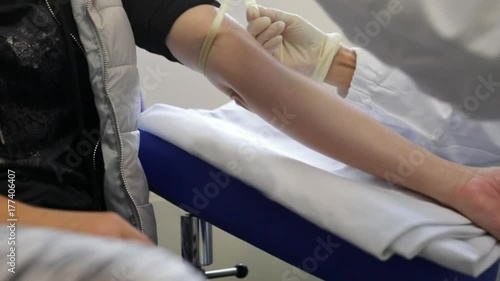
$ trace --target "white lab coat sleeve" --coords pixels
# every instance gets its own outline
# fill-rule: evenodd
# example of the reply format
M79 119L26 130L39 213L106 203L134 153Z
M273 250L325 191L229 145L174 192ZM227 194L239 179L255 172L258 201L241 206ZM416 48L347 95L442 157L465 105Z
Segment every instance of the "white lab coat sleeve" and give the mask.
M24 227L9 227L0 224L0 280L7 281L13 280L20 281L52 281L56 280L75 281L130 281L134 280L155 281L179 280L194 281L200 281L205 280L198 271L187 264L180 258L158 248L148 247L135 243L64 232L54 230Z
M444 158L452 161L470 165L492 165L500 162L500 120L488 121L473 119L463 114L451 105L436 98L425 94L417 84L405 73L397 68L389 66L378 59L367 50L354 48L358 59L351 86L346 97L346 101L408 139Z
M339 0L317 0L336 23L340 26L347 37L358 46L369 50L386 63L401 68L427 93L452 104L466 114L476 118L500 118L500 46L500 0L479 0L475 1L463 0L367 0L361 1Z

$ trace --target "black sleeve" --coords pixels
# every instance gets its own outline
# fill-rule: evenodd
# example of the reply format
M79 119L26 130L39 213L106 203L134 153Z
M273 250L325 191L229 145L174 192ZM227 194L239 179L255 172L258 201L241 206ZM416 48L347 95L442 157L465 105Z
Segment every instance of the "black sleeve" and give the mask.
M175 21L186 11L198 5L207 4L219 7L219 3L214 0L123 0L123 5L132 27L135 39L136 45L158 55L162 55L172 61L178 61L166 46L166 39Z

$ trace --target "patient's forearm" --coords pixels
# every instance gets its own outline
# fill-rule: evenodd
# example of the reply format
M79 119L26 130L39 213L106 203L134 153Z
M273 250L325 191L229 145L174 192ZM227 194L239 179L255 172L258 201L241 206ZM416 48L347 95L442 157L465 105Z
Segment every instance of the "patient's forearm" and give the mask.
M247 107L275 126L306 145L324 154L367 172L399 183L418 192L425 194L445 203L460 183L470 178L466 168L441 159L420 148L348 105L340 98L330 94L322 87L299 74L289 70L277 62L262 50L261 46L233 21L225 20L210 53L207 68L207 76L216 83L233 90ZM203 40L186 31L191 29L207 30L215 14L214 10L199 7L189 11L177 21L169 37L168 44L175 56L190 67L196 65L197 53L186 51L186 46L201 46Z
M214 49L210 62L211 69L227 79L229 84L240 96L248 108L262 117L275 126L306 145L333 158L377 176L397 182L446 203L464 175L464 168L436 157L348 105L340 98L330 94L321 86L292 71L287 70L265 54L249 40L237 36L220 38L219 45L227 47ZM290 114L291 119L283 120L286 113Z
M46 228L51 228L114 238L137 241L149 245L153 244L146 236L135 229L124 220L116 214L107 212L106 213L96 212L83 212L59 210L34 207L16 200L15 201L0 195L0 224L8 224Z
M0 222L5 224L8 220L12 220L12 222L17 222L17 221L21 222L22 217L22 222L28 225L35 223L37 219L37 215L33 208L30 206L16 200L12 200L0 194L0 208L1 206L0 215Z

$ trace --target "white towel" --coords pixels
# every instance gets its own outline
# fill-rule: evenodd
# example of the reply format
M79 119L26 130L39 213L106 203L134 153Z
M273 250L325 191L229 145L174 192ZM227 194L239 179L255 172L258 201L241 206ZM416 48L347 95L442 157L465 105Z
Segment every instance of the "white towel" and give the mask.
M166 105L155 105L141 115L139 127L170 142L216 167L256 188L268 197L316 224L384 261L395 254L411 259L419 256L468 275L477 276L493 265L500 257L500 245L496 240L474 225L466 218L452 210L443 207L422 196L389 184L372 176L333 160L303 146L269 125L257 116L239 107L232 102L214 111L182 109Z

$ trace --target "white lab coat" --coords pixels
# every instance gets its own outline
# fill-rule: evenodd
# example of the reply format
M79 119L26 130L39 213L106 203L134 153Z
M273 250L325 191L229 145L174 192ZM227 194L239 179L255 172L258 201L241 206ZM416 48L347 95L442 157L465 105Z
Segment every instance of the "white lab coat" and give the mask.
M480 120L474 119L454 109L452 105L422 92L419 86L405 73L399 69L387 65L383 63L369 52L363 49L355 49L357 56L357 65L350 88L346 97L346 101L415 143L446 159L456 162L469 165L488 166L500 164L500 120Z
M317 0L336 23L340 25L347 37L358 46L368 49L387 64L399 67L413 79L424 92L450 103L464 114L483 119L500 119L500 0L417 0L365 0L361 1L341 0Z

